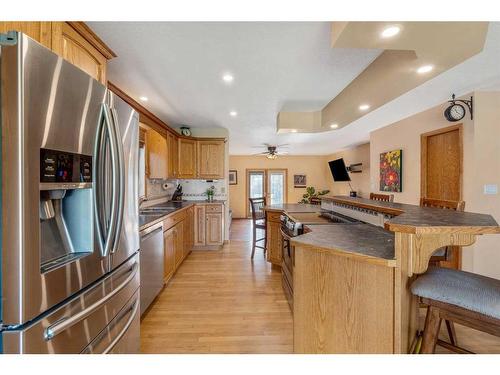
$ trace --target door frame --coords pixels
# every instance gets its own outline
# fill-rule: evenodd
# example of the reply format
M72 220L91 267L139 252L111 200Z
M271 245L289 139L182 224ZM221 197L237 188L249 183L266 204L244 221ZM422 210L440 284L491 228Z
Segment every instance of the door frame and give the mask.
M246 217L248 218L250 217L250 213L248 201L249 197L249 176L250 172L264 172L264 194L267 200L268 198L268 177L270 172L277 171L284 172L284 204L288 201L288 168L246 168L245 179L245 209Z
M420 162L421 166L421 176L420 197L426 197L427 185L427 139L428 137L446 133L453 131L458 130L459 138L459 152L460 164L459 171L460 175L459 188L459 200L461 200L463 195L463 124L461 123L459 124L453 125L435 130L433 131L421 134L421 158Z

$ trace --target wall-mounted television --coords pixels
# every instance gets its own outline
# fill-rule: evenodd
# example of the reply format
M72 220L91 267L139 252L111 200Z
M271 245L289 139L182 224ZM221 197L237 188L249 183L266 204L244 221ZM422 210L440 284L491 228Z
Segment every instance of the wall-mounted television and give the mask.
M351 181L350 177L349 175L344 161L343 158L340 158L329 162L329 165L334 181L338 182L347 181Z

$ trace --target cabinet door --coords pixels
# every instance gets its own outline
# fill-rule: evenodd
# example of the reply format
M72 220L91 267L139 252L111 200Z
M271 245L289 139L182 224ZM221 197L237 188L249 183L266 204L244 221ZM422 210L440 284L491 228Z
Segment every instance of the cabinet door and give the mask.
M280 228L281 223L268 220L267 223L267 234L266 232L267 240L267 245L266 243L267 250L266 255L267 261L277 265L281 266L282 256L282 238Z
M196 141L194 140L179 138L178 143L178 178L196 178Z
M198 177L207 179L218 178L224 178L224 141L214 140L215 141L204 140L202 141L197 141L198 145Z
M25 34L31 38L37 41L48 48L51 48L52 40L51 33L51 29L52 25L51 22L0 22L0 33L5 33L9 31L16 31L21 32Z
M148 162L149 178L167 179L167 141L165 137L156 131L152 129L148 129L147 134L147 141L146 146L148 157Z
M206 245L223 245L222 222L222 213L206 213Z
M175 268L177 269L180 265L182 262L184 258L184 252L183 227L184 222L181 222L174 226L175 234Z
M201 246L205 245L205 231L206 227L205 220L205 205L196 205L194 209L195 222L194 225L194 246Z
M171 228L164 232L164 281L166 282L170 279L173 274L175 270L175 227Z
M67 22L52 22L52 50L56 53L94 78L104 84L106 84L106 70L107 58L72 27Z
M178 154L178 138L176 135L169 132L167 135L168 149L168 177L173 178L178 178L178 165L179 161Z
M188 255L188 253L192 250L194 239L194 209L195 208L191 207L187 209L187 212L185 222L184 231L183 236L184 234L184 257Z

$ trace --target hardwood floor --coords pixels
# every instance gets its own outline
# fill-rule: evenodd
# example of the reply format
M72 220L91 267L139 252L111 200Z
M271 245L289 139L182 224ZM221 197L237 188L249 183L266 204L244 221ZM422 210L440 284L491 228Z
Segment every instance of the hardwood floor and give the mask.
M261 253L256 253L253 263L250 258L251 223L247 220L233 220L231 232L231 242L220 251L193 251L184 262L142 321L141 326L141 352L146 353L291 353L293 349L292 324L292 316L281 286L281 275L279 270L273 270Z
M233 220L230 238L232 243L225 245L222 251L195 251L190 254L158 298L141 323L141 352L149 353L293 353L293 335L292 316L281 287L281 276L279 270L273 270L265 260L261 251L257 252L252 263L250 258L251 248L251 222L247 220ZM456 328L459 344L468 349L478 353L500 353L500 338L476 331L457 324ZM448 340L443 323L440 338ZM451 353L440 346L435 350L439 353ZM425 317L425 310L421 309L421 328Z

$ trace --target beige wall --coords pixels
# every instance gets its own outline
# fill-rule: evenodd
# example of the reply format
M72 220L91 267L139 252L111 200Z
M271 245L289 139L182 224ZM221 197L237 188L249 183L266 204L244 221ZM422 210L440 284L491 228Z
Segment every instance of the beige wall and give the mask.
M500 92L474 92L475 117L473 122L468 115L462 120L463 128L463 198L466 202L466 211L486 213L493 215L500 222L500 195L483 195L483 184L500 184ZM401 148L403 152L403 191L395 194L395 202L418 204L420 196L420 134L449 126L452 124L445 120L443 114L446 105L444 104L420 113L370 133L370 158L371 162L370 181L372 191L379 191L379 153ZM489 235L480 237L474 246L463 249L463 269L494 277L500 279L500 248L498 244L500 236Z
M296 203L301 199L306 189L293 187L293 174L305 174L307 177L307 186L313 186L318 189L327 189L332 179L327 163L327 158L324 156L280 156L274 160L270 160L264 157L258 156L229 156L229 170L237 170L238 174L238 185L229 185L229 193L230 207L233 211L233 218L240 218L245 217L246 203L246 169L253 169L283 168L288 170L288 176L287 180L288 190L288 203Z
M352 188L356 191L359 196L365 197L369 197L370 191L370 144L366 143L358 146L335 153L327 157L327 161L343 158L347 166L357 163L362 163L362 173L350 173L351 182ZM329 181L328 189L330 190L332 195L349 195L350 189L348 182L334 182L332 177Z

